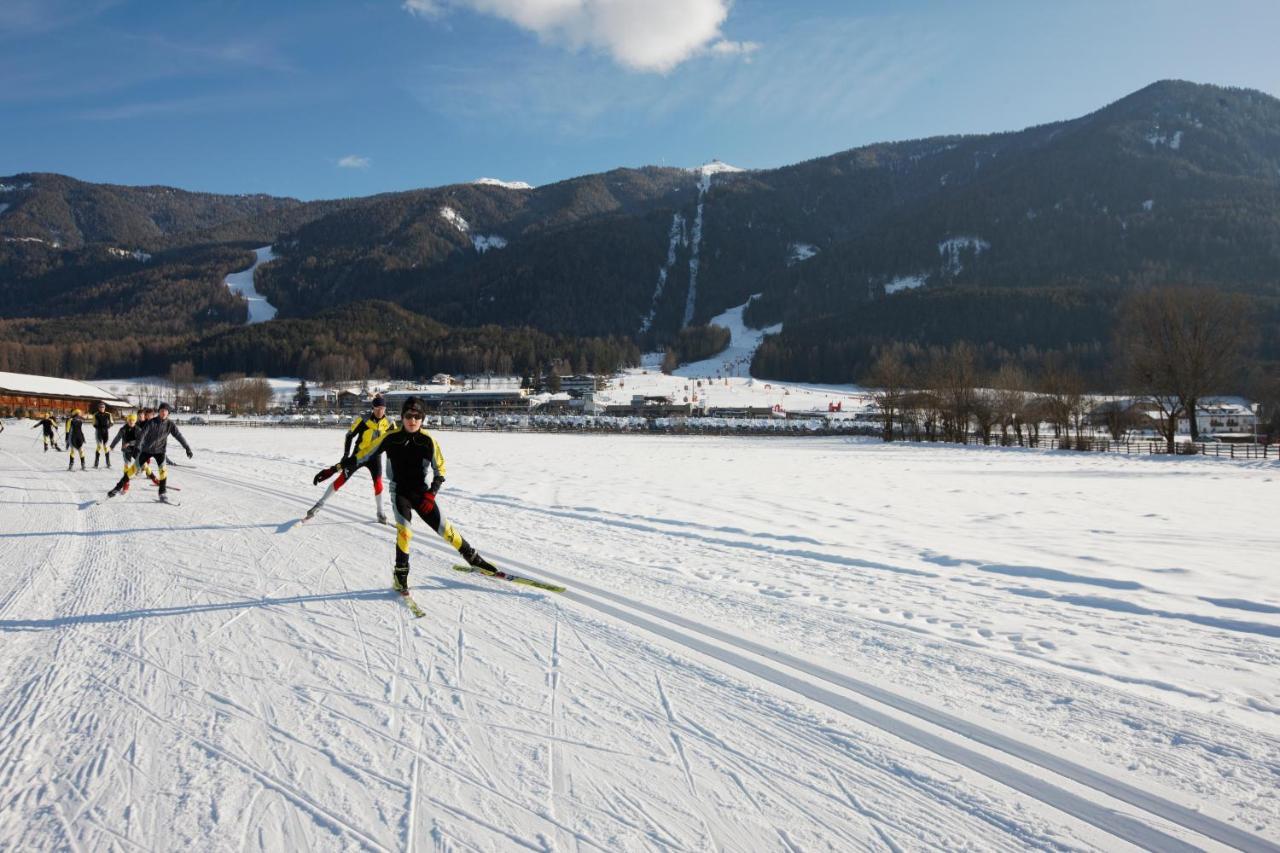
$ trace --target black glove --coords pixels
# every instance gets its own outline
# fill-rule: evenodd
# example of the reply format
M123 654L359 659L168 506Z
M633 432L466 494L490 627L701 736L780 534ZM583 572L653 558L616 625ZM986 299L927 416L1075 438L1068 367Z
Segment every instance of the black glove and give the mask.
M187 450L186 448L186 455L188 459L189 459L193 458L193 454L192 450L188 448Z
M429 492L434 495L438 492L444 481L444 477L437 474L434 478L429 488Z

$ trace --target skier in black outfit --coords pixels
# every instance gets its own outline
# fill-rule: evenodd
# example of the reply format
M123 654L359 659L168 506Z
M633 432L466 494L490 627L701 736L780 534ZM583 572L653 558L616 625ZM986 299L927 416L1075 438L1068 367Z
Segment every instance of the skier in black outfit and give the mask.
M411 521L415 512L426 524L454 547L471 566L497 571L456 530L442 515L436 503L436 495L445 479L445 463L439 446L427 432L421 429L423 411L417 399L411 396L403 406L401 425L380 439L366 452L344 465L344 472L349 479L358 467L381 454L386 453L391 504L397 530L395 566L393 570L393 588L404 594L408 593L409 545L412 538ZM429 485L426 478L429 469L434 474Z
M48 452L50 445L52 445L56 451L60 451L55 435L56 421L54 420L52 412L47 412L45 417L37 421L31 428L43 427L43 438L44 452Z
M95 468L99 467L99 458L105 455L106 468L111 468L110 457L110 448L108 442L110 428L113 424L112 416L107 410L104 402L99 401L96 406L96 411L93 416L94 427L96 440L95 461Z
M117 444L121 444L121 450L126 468L137 459L137 444L140 432L140 427L137 423L137 416L131 413L126 416L125 423L121 425L115 436L111 441L108 449L115 448Z
M85 439L83 430L84 422L78 409L74 409L65 422L66 441L69 452L69 458L68 471L73 469L76 454L78 450L82 470L86 469L84 449Z
M137 442L138 456L134 463L127 466L121 479L108 493L108 497L113 497L120 493L128 490L130 477L154 459L158 467L159 499L167 502L167 468L166 464L167 440L171 435L182 445L188 458L193 458L193 452L173 421L169 420L169 407L167 403L161 403L157 410L157 415L141 427Z

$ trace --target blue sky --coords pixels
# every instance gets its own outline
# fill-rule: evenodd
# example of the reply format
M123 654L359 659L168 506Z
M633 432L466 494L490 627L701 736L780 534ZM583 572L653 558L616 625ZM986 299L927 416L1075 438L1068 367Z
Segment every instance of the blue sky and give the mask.
M1014 129L1087 113L1157 79L1173 77L1280 93L1280 4L1271 0L1121 0L1117 2L821 2L814 0L352 0L173 2L130 0L0 0L0 174L53 170L91 181L172 185L195 190L288 195L309 199L358 195L493 177L539 184L619 166L695 165L715 157L749 169L779 166L877 141Z

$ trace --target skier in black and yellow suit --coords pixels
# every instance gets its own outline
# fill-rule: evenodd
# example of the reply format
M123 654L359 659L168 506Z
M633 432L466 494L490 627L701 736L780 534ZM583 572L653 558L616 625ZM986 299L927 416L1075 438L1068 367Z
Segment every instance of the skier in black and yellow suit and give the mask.
M52 411L46 413L45 417L37 421L31 428L43 427L43 440L44 452L48 452L50 445L54 447L55 451L61 451L57 443L55 434L56 422L53 417Z
M409 548L412 538L411 522L414 513L451 545L472 565L482 568L493 569L442 515L436 503L436 494L445 480L445 462L439 446L422 427L423 411L416 398L411 397L404 403L401 425L374 443L368 451L349 461L344 469L348 476L359 466L385 452L388 462L388 476L392 508L397 531L395 566L393 570L393 587L402 593L408 590ZM427 482L427 471L434 472L431 481Z
M111 415L106 409L105 403L100 401L97 405L93 418L96 442L95 461L95 468L99 467L100 457L105 456L106 467L111 469L109 438L109 431L114 422Z
M313 485L317 485L339 471L343 471L305 515L309 520L319 511L330 496L344 485L354 472L346 473L347 463L367 453L373 445L393 429L393 423L386 416L385 399L380 395L373 399L371 411L357 418L351 425L345 437L343 456L340 462L317 473L313 479ZM368 468L372 478L376 505L376 518L381 523L387 523L383 502L382 459L376 455L363 465Z
M125 423L121 426L116 435L111 441L108 449L114 448L117 444L121 444L121 450L126 468L136 461L138 454L138 448L137 443L140 436L141 429L137 421L137 415L131 413L126 416Z
M85 456L83 448L85 443L85 438L83 430L84 423L79 409L74 409L65 422L65 439L69 452L69 459L68 470L72 470L77 452L78 451L82 470L85 470Z

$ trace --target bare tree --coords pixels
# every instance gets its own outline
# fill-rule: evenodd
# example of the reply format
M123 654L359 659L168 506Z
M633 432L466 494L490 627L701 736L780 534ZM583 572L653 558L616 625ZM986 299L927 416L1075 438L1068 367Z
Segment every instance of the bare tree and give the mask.
M968 343L962 341L954 344L945 351L936 350L931 353L930 372L933 387L939 398L943 422L944 438L962 443L966 440L976 401L976 372L974 351Z
M909 392L911 384L911 371L903 362L895 347L882 350L868 377L869 383L878 389L872 394L879 410L882 423L882 439L887 442L893 441L895 420L899 420L904 408L904 401ZM905 433L905 419L901 431Z
M1223 393L1236 376L1244 350L1252 341L1254 332L1244 299L1238 295L1205 288L1171 287L1138 291L1129 295L1121 306L1121 320L1118 326L1119 350L1124 354L1129 380L1159 407L1166 420L1172 420L1175 433L1177 414L1167 400L1159 403L1156 398L1174 398L1181 413L1188 419L1193 442L1199 438L1196 414L1201 400L1209 394ZM1166 435L1172 453L1172 439Z
M1084 383L1079 374L1072 369L1063 367L1055 360L1050 360L1046 365L1042 383L1044 394L1043 399L1047 407L1048 419L1053 426L1056 437L1069 440L1073 424L1078 438L1085 406Z
M1022 444L1022 427L1021 418L1027 395L1025 390L1029 383L1025 372L1017 365L1009 361L1002 365L992 381L994 397L993 403L1001 433L1002 444L1009 444L1008 432L1011 427L1015 430L1018 443Z

